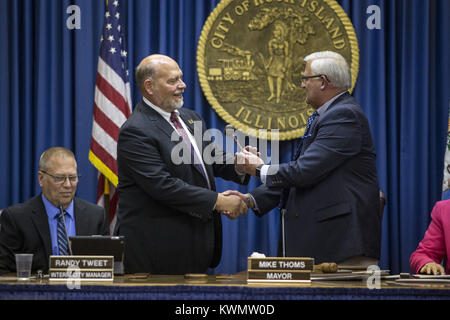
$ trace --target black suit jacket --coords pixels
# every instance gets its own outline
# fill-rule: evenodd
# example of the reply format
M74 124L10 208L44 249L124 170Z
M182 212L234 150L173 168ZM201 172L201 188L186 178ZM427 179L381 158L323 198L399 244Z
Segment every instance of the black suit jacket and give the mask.
M52 247L48 217L40 194L24 203L15 205L8 208L3 211L0 217L0 273L15 272L15 253L34 253L33 257L32 272L40 270L47 274L49 267L49 256L52 255ZM109 233L105 212L103 208L79 198L74 198L74 211L76 235L105 235Z
M197 141L198 146L214 156L216 160L212 163L204 158L206 168L212 189L208 188L207 181L197 166L192 164L175 164L170 154L179 141L171 141L171 137L175 130L161 115L141 101L121 129L119 134L117 159L119 175L118 191L119 195L119 208L115 234L124 235L127 241L124 264L126 273L148 272L154 274L181 274L206 271L208 267L216 267L221 259L222 239L221 215L213 211L217 197L214 180L215 176L241 183L248 183L249 177L242 181L235 171L233 163L233 155L227 155L217 148L215 152L209 152L215 144L210 141ZM206 132L206 125L198 114L188 109L180 108L180 116L193 134L195 120L202 125L200 133Z
M287 256L305 256L315 258L317 264L325 261L338 262L354 256L362 255L379 259L380 254L381 224L379 213L379 188L376 165L376 157L368 121L359 105L350 94L345 93L334 101L329 107L312 125L312 136L301 142L296 160L270 168L279 170L276 174L267 176L266 184L256 189L252 193L260 210L260 214L264 214L279 204L282 197L282 207L286 209L285 224Z

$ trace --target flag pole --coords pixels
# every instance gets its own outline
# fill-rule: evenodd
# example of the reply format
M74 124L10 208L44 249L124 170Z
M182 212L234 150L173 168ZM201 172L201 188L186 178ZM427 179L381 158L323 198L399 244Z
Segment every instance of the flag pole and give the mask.
M106 210L108 217L110 214L110 188L109 181L105 175L104 178L104 204L105 212Z

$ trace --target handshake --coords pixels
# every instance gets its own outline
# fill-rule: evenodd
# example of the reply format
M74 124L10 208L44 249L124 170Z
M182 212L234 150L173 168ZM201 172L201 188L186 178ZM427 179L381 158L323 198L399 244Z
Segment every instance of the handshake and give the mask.
M216 210L231 219L235 219L247 213L249 208L253 208L254 204L252 198L249 194L243 194L238 191L229 190L219 194L216 203Z
M254 208L255 205L252 197L248 194L243 194L238 191L229 190L219 194L216 203L216 210L231 219L235 219L247 213L249 208ZM236 153L234 160L236 172L243 173L255 176L256 168L265 162L260 158L260 154L255 147L247 146L240 152Z

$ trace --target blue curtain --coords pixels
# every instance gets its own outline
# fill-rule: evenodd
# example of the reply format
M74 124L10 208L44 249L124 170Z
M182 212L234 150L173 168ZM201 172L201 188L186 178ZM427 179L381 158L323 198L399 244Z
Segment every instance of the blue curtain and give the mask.
M431 208L440 199L450 97L449 62L450 0L341 0L340 3L354 24L360 47L360 70L354 94L369 118L376 147L380 185L388 197L382 227L382 248L381 267L394 273L410 271L408 261L429 224ZM104 13L105 0L0 0L0 208L24 201L41 191L37 182L37 165L41 152L52 146L65 146L75 152L81 177L77 195L95 203L97 172L88 159L92 122L93 100L101 31ZM204 23L219 0L125 0L120 3L127 39L133 103L137 103L140 96L134 81L134 69L143 57L158 52L171 56L180 63L188 87L185 93L185 105L202 115L209 127L223 130L225 123L215 113L202 94L196 70L196 46ZM254 251L276 256L280 212L274 210L263 218L256 218L252 213L232 222L224 218L224 249L221 263L212 273L233 273L246 269L246 257ZM81 8L81 30L70 30L66 27L67 7L74 4ZM381 29L370 30L366 25L368 5L378 5L381 10ZM259 183L254 178L247 188L217 179L218 190L237 189L246 192L256 187ZM293 142L287 141L279 144L283 161L291 157Z

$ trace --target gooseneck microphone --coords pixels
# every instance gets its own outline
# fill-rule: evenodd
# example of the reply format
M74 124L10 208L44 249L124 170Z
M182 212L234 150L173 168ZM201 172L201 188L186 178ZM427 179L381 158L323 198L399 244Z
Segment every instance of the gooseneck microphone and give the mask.
M59 208L63 223L64 227L64 230L68 247L69 255L73 255L72 252L71 244L69 240L68 232L65 220L65 215L63 207L64 206L60 203L58 207Z

